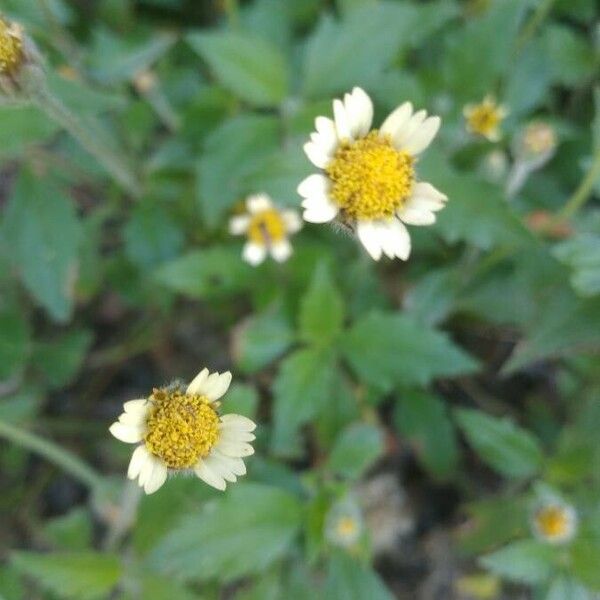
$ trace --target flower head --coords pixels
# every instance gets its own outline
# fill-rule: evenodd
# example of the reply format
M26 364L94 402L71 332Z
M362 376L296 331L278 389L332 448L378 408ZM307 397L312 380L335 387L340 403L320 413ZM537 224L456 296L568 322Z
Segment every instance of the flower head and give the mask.
M398 257L405 260L409 257L411 245L410 237L405 225L428 225L435 222L435 212L444 207L447 197L429 184L418 181L416 170L417 157L429 145L440 127L440 118L436 116L428 117L424 109L414 113L411 103L405 102L389 115L379 130L371 128L373 113L372 101L361 88L356 87L342 99L336 99L333 103L334 120L320 115L315 122L316 130L304 147L307 156L322 172L308 176L298 187L298 192L303 198L304 220L315 223L325 223L336 219L356 231L359 239L374 260L379 260L383 252L390 258Z
M574 537L577 527L577 515L575 509L571 506L557 500L548 502L536 509L532 518L532 526L535 534L544 541L553 544L561 544L569 541Z
M531 164L534 168L538 168L547 162L553 155L557 145L557 138L554 128L548 123L541 121L534 121L525 126L517 137L514 147L515 154L519 160L526 161Z
M466 127L469 132L475 134L482 136L493 142L500 140L500 125L502 121L508 113L505 107L497 104L493 96L487 95L480 104L469 104L464 107L463 111L463 115L466 121Z
M234 414L219 415L219 399L226 393L231 381L231 372L211 374L204 368L185 389L176 384L172 386L153 390L148 398L132 400L124 403L124 411L116 422L109 429L113 436L126 443L139 444L133 452L128 471L128 478L135 479L148 495L156 491L164 484L169 472L182 472L191 471L208 484L220 490L224 490L227 482L235 482L237 478L247 472L242 458L253 454L254 450L250 443L254 440L255 423L246 417Z
M268 195L264 194L250 195L246 200L247 214L237 215L231 218L229 225L230 233L234 235L247 235L247 240L243 252L243 258L250 264L255 266L263 262L268 253L278 262L284 262L292 255L292 247L287 236L301 230L302 223L297 213L292 210L281 210L274 205Z
M327 539L334 545L346 548L353 546L357 543L364 530L364 524L362 515L360 509L356 503L350 500L343 500L333 505L326 518L325 530Z
M5 21L1 16L0 19L0 74L5 75L11 75L17 71L24 60L23 39L22 29L19 25Z

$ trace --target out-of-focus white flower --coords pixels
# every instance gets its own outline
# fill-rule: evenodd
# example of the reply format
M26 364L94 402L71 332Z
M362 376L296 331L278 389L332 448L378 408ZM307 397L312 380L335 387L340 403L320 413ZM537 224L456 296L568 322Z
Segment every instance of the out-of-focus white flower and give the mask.
M577 529L577 513L573 507L558 500L549 501L536 508L532 516L532 528L537 537L546 542L553 544L558 544L565 543L573 539Z
M293 250L288 236L301 230L302 222L296 211L292 210L281 210L274 205L268 195L264 194L250 195L246 200L247 214L232 216L229 225L229 232L234 235L247 235L248 240L244 247L243 254L244 260L255 267L263 262L269 253L277 262L283 262L291 256Z
M326 537L331 544L345 548L353 547L359 540L364 529L364 523L361 511L357 504L348 498L333 505L326 517L325 529Z
M228 390L232 378L230 372L211 374L204 368L185 389L175 386L157 389L147 398L128 401L124 405L124 411L119 418L109 429L113 436L126 443L139 444L133 452L128 471L128 477L137 481L147 494L157 491L165 482L170 472L192 472L208 484L220 490L224 490L227 482L235 482L237 477L247 473L243 458L255 453L250 443L255 439L254 431L256 424L244 416L233 414L220 415L218 411L220 404L219 400Z
M508 172L509 164L507 155L504 151L496 148L496 149L490 151L484 158L481 167L484 176L489 180L496 183L504 181Z
M435 213L444 207L447 197L428 183L417 181L415 166L417 158L429 145L439 130L441 119L436 116L428 116L425 110L414 112L411 102L405 102L390 114L379 129L371 129L374 108L371 99L361 88L356 87L342 99L335 99L333 103L333 119L321 116L315 120L316 130L303 148L310 161L322 171L312 174L299 184L298 193L302 196L303 218L311 223L326 223L336 219L355 231L360 241L374 260L379 260L383 253L390 258L408 259L411 249L411 241L406 225L430 225L436 221Z
M487 95L480 104L467 104L463 110L467 130L471 133L482 136L490 141L494 142L499 140L501 136L500 127L502 120L507 116L508 112L504 106L497 103L493 96Z

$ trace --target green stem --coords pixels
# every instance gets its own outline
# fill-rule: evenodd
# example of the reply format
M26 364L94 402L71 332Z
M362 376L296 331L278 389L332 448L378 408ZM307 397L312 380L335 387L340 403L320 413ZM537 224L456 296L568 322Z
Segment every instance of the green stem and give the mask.
M121 186L133 197L138 197L140 193L140 185L136 177L127 165L125 161L102 142L100 133L95 131L78 116L69 110L62 101L53 94L45 85L42 89L36 91L32 98L33 102L52 119L66 129L90 154L94 156Z
M516 52L519 53L525 46L529 40L533 37L537 30L543 22L550 12L555 0L540 0L540 1L535 11L523 29L516 43Z
M564 220L572 217L586 202L590 196L597 179L600 177L600 149L595 152L592 164L588 172L557 216L559 220Z
M53 442L42 438L31 432L22 429L12 424L0 420L0 437L37 454L56 465L91 489L97 489L103 485L103 479L94 469L74 455Z

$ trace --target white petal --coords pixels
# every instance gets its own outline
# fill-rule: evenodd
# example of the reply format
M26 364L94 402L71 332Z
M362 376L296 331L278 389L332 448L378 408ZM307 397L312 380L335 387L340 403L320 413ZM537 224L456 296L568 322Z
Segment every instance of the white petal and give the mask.
M186 392L188 394L200 394L204 384L209 375L209 372L207 368L204 368L192 381L188 386Z
M244 416L235 414L226 414L221 417L221 421L220 428L231 428L238 429L242 431L246 431L251 432L255 430L257 426L255 422L248 418Z
M245 233L251 220L251 218L247 215L238 215L232 217L229 222L229 233L233 235L239 235Z
M385 120L380 129L380 133L385 136L389 136L393 139L397 132L401 130L411 117L413 112L413 108L411 102L405 102L394 110Z
M350 120L343 102L336 98L333 102L333 107L334 117L337 134L339 140L351 140L352 138Z
M203 460L204 465L214 474L221 477L227 481L232 483L237 481L237 477L231 470L225 460L227 458L222 455L217 455L212 453Z
M303 214L303 220L314 223L323 223L328 222L335 218L339 210L338 206L323 194L322 196L312 196L303 200L302 205L305 210Z
M226 456L221 453L214 447L211 451L211 456L217 457L222 463L226 464L228 468L232 473L238 477L246 474L246 467L243 459L239 458L235 458Z
M230 428L220 429L220 439L224 442L229 442L233 443L240 442L253 442L256 438L255 434L248 432L237 430Z
M257 244L252 242L249 242L244 245L243 254L243 259L251 265L256 266L263 262L267 254L267 250L265 246Z
M143 428L135 425L127 425L120 422L115 422L110 426L109 430L112 435L121 441L127 443L136 443L142 440L144 433Z
M280 263L286 261L291 255L293 251L290 242L286 239L282 239L282 240L274 244L270 248L270 252L273 259Z
M316 166L320 168L325 168L330 162L331 158L328 154L323 151L321 147L313 142L307 142L303 147L304 151L311 162Z
M372 122L373 112L373 105L368 95L360 87L355 87L350 94L346 94L344 98L344 104L350 127L350 133L352 138L363 137L369 130Z
M398 129L392 139L395 147L402 150L407 142L412 136L421 126L427 116L426 110L420 110L412 115L408 121L403 126Z
M250 213L256 213L264 211L269 209L272 205L270 198L265 194L257 194L247 197L246 202L247 208Z
M208 466L207 466L205 461L200 461L194 469L196 475L206 483L217 489L222 491L226 489L226 483L224 479L219 475L213 472L213 470Z
M417 155L426 149L437 133L441 124L441 118L434 116L426 119L423 124L419 127L405 143L403 149L407 152L413 155Z
M144 492L149 495L157 491L165 482L167 478L168 471L166 465L159 459L153 456L152 467L152 471L147 473L143 484Z
M306 198L316 195L324 195L328 193L330 186L330 182L329 178L321 174L311 174L300 183L297 189L298 194L303 197Z
M146 412L150 405L149 401L146 399L138 399L134 400L128 401L124 403L123 407L126 413L135 413Z
M406 206L404 208L397 211L397 216L405 223L410 225L421 226L430 225L436 222L436 217L434 213L427 209L413 208Z
M301 229L303 224L301 219L297 212L293 210L287 210L280 213L285 223L286 227L288 233L296 233Z
M241 442L232 442L219 439L215 447L218 450L224 455L232 457L244 457L254 454L254 449L249 443Z
M146 421L146 411L140 411L135 413L129 412L130 413L125 412L120 415L118 421L123 424L129 426L140 427L140 428L144 426Z
M310 136L315 145L319 147L326 155L331 156L335 151L339 142L337 137L337 133L334 122L332 120L325 117L317 117L315 121L316 131Z
M232 376L231 372L227 371L222 374L214 373L207 379L202 393L206 395L210 401L215 401L222 397L227 391L231 383Z
M378 234L378 230L374 222L370 221L363 221L358 223L357 228L357 234L359 239L372 258L377 261L381 258L382 251L381 240Z
M146 462L153 460L145 445L139 445L133 452L128 468L127 477L132 480L136 479L140 474Z
M410 236L405 226L398 219L393 219L387 227L387 239L390 259L391 258L397 257L403 260L407 260L410 254L411 248L411 243Z
M408 205L415 206L417 202L421 205L426 206L431 210L438 210L443 207L448 198L445 194L442 193L429 183L424 182L420 182L414 185L411 198Z

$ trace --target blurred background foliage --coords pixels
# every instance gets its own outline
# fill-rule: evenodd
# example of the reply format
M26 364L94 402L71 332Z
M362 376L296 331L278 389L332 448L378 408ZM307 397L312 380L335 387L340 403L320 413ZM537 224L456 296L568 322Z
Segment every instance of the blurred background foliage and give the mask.
M0 598L48 598L240 599L519 598L586 600L600 593L600 223L598 174L600 155L600 15L595 0L340 0L254 1L130 0L2 0L1 10L26 28L47 59L49 86L102 144L132 167L140 193L127 192L58 125L35 107L0 107L0 445ZM312 170L301 149L316 115L331 113L331 100L359 84L376 100L376 123L405 99L443 117L441 134L419 165L421 174L451 198L434 227L412 231L415 247L408 263L373 263L351 237L310 224L295 238L291 261L252 268L241 261L241 242L227 234L227 219L247 193L268 192L279 205L299 208L296 186ZM245 480L221 494L192 479L175 479L139 504L124 480L129 451L106 434L122 403L176 377L190 378L203 366L235 372L226 412L241 412L259 421L258 449ZM552 126L558 143L553 156L508 199L505 189L521 129L536 118ZM531 507L548 493L575 507L580 525L571 543L551 546L531 533ZM509 109L498 144L467 135L461 109L491 93Z

